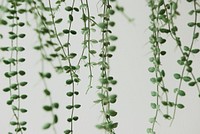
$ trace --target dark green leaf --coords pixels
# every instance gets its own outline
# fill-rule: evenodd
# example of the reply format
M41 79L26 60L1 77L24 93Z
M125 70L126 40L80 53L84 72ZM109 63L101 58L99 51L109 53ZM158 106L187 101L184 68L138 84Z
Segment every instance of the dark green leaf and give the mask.
M51 124L52 123L46 123L43 127L43 129L47 129L50 128Z
M28 82L20 82L19 84L20 86L24 86L28 84Z
M67 11L72 11L74 9L70 6L68 6L64 9Z
M182 90L178 90L178 95L183 96L185 96L186 95L184 91Z
M54 114L53 123L57 123L58 121L58 117L59 116L55 115Z
M113 110L108 110L106 113L111 116L113 117L117 115L117 112Z
M20 39L21 38L23 38L27 35L23 34L19 34Z
M69 19L72 23L73 20L73 17L70 13L69 18Z
M118 37L113 35L110 35L109 38L110 40L115 41L119 38Z
M175 73L174 76L175 79L180 79L181 77L181 75L177 73Z
M195 54L199 52L200 50L200 49L194 49L190 51Z
M61 18L58 19L54 22L58 24L61 23L63 19Z
M188 82L192 80L192 78L188 76L184 76L183 79L185 82Z
M73 118L74 121L77 121L78 119L77 115L76 117L75 115Z
M51 111L52 109L52 107L50 106L45 105L44 107L43 105L43 109L46 111Z
M177 104L177 107L181 109L183 109L185 106L182 104Z
M187 85L191 86L195 86L196 82L194 81L192 82L191 82Z

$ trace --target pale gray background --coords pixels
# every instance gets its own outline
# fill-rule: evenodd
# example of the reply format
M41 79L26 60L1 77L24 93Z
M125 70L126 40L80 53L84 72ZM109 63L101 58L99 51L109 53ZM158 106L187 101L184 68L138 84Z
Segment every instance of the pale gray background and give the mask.
M154 76L148 73L147 68L152 64L147 60L151 55L150 46L147 42L150 34L148 30L149 23L148 16L150 13L146 1L138 0L119 1L119 3L124 6L128 15L135 18L134 24L128 24L126 20L119 13L112 19L116 20L117 24L113 31L117 35L119 36L119 40L115 44L117 45L117 49L111 62L112 66L111 74L118 80L118 84L114 88L113 93L118 94L118 102L112 107L118 111L118 115L114 120L118 121L119 125L115 132L118 134L146 134L146 128L152 126L148 122L148 118L154 115L154 111L150 107L150 102L155 100L150 96L150 92L154 89L154 85L149 82L149 78ZM24 52L22 55L27 56L26 64L22 67L28 72L25 78L29 80L29 84L24 91L29 95L29 98L21 104L28 109L28 113L22 115L24 119L28 121L28 126L27 134L53 134L52 130L44 131L40 128L43 124L51 119L50 114L46 113L42 110L42 106L49 103L48 98L45 97L42 91L43 85L36 73L40 70L39 54L36 51L32 50L32 46L37 43L37 39L32 32L28 32L27 41L23 43L28 51ZM176 118L172 127L168 127L170 122L161 119L156 127L157 134L199 134L200 130L200 106L200 101L197 95L196 89L189 88L185 85L184 89L188 95L178 101L185 103L186 108L182 110L178 110ZM80 119L75 125L75 134L102 134L105 132L97 130L94 126L101 121L100 106L93 103L93 102L97 97L97 91L95 87L86 95L85 94L87 83L86 77L82 78L82 82L78 88L81 93L76 100L82 104L82 108L76 111L76 112ZM60 108L57 112L59 116L59 125L57 125L58 134L61 134L66 126L66 119L69 115L64 108L68 99L66 99L65 95L67 87L64 84L66 78L64 74L59 76L54 75L49 84L54 94L53 99L60 102ZM168 70L167 77L167 85L172 88L171 90L179 84L172 78L173 72L180 71L181 68L176 64L176 56L180 53L173 42L170 43L166 44L165 48L171 52L163 59L167 62L163 63L164 68ZM1 90L0 95L0 114L0 134L6 134L11 127L7 124L12 118L12 114L10 108L5 103L9 96ZM180 34L185 43L190 43L192 30L185 28L188 19L193 19L189 17L182 16L177 22L182 29L180 29ZM7 69L5 66L1 66L0 73L0 87L2 88L7 85L7 81L2 78L3 74ZM185 1L180 1L182 14L187 14L192 5L187 6ZM196 66L196 73L200 75L199 68L199 56L195 56ZM93 12L97 12L96 4L98 1L91 2ZM76 23L73 27L80 27L80 23ZM84 70L81 75L87 75ZM199 41L195 43L199 46ZM98 84L95 81L93 85ZM51 69L49 66L47 69Z

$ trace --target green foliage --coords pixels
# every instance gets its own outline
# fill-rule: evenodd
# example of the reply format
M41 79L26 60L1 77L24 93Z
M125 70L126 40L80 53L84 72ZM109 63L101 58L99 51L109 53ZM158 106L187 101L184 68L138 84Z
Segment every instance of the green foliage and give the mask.
M147 129L147 133L152 134L156 133L155 130L155 126L158 119L159 111L162 111L162 114L165 119L171 120L171 125L176 115L177 108L182 109L185 107L183 104L178 103L179 96L185 96L186 94L184 90L182 90L183 83L186 82L190 87L196 86L199 94L200 90L198 84L198 79L193 72L193 60L191 56L200 52L199 48L195 48L195 42L199 37L199 33L197 29L198 25L199 25L197 21L199 12L198 9L199 6L197 2L193 0L187 0L188 4L192 4L194 8L189 11L189 15L193 16L194 20L189 20L186 26L187 26L193 29L192 34L191 43L183 43L190 45L182 46L182 40L179 36L179 29L185 27L176 26L175 19L181 15L178 10L179 8L179 3L174 1L170 1L158 0L160 1L149 0L148 5L152 13L149 15L150 23L149 29L152 33L149 39L149 42L151 45L152 56L150 57L150 61L154 66L149 67L148 70L150 73L154 74L154 77L150 78L151 82L156 85L156 90L151 92L151 96L156 97L156 103L152 102L151 107L156 111L155 118L150 118L150 122L152 125L152 127ZM168 92L170 92L166 86L164 77L167 74L165 70L161 69L162 66L164 69L164 64L161 63L165 60L161 57L166 55L168 51L162 50L162 45L168 45L167 40L171 40L175 42L176 46L180 51L180 58L178 58L177 63L181 66L180 72L174 73L173 72L173 76L178 83L178 87L174 89L175 97L175 101L169 101L171 94L169 97ZM169 108L173 108L171 115ZM159 107L161 103L165 107ZM172 64L171 66L176 66Z
M81 81L79 75L80 69L82 72L82 61L88 70L88 80L87 93L93 86L93 73L93 68L97 66L100 68L99 73L99 84L97 87L98 91L97 95L98 99L94 102L101 105L102 122L96 127L105 131L110 134L115 134L115 130L118 126L118 123L113 121L113 117L117 116L117 111L112 109L112 105L116 103L118 95L110 93L114 91L113 86L117 84L117 80L110 74L111 66L110 61L117 47L112 44L120 38L112 32L112 28L116 26L116 22L112 20L112 16L119 12L129 21L134 21L126 15L124 7L120 6L116 0L105 0L99 1L100 5L100 10L98 16L92 16L90 9L91 8L88 0L77 2L73 0L69 3L64 0L51 1L51 0L46 1L38 0L34 1L30 0L21 0L15 1L10 0L6 1L7 7L1 6L0 9L5 17L1 15L0 22L0 26L10 28L6 36L0 34L1 39L8 38L11 43L0 47L2 53L11 55L2 59L2 64L8 67L8 71L3 73L9 84L2 90L10 95L6 102L13 112L13 118L10 124L14 129L15 133L25 133L27 121L22 121L21 116L29 110L20 105L29 96L24 94L23 90L28 84L27 80L22 80L26 74L26 70L21 69L26 59L20 54L26 50L26 46L21 45L28 34L20 29L31 24L29 19L25 23L21 19L23 15L30 15L34 17L36 23L35 32L38 37L38 41L33 48L41 54L41 69L39 75L44 85L43 93L49 100L48 104L43 105L43 110L51 116L51 120L44 124L43 129L48 129L52 128L55 134L56 134L56 126L59 122L59 115L56 114L56 110L60 107L59 103L53 101L54 93L51 91L59 89L51 89L48 85L49 80L53 77L53 72L46 70L46 63L50 64L56 73L62 73L66 75L64 82L67 86L66 91L66 97L67 101L66 108L68 114L66 121L68 128L63 132L66 134L75 134L74 125L79 118L75 111L81 108L81 104L76 102L76 98L79 94L79 90L77 86ZM149 30L151 34L149 38L150 47L152 55L149 59L152 65L147 70L153 75L149 80L155 85L155 89L151 91L151 95L156 101L150 104L151 108L155 111L155 115L148 120L152 126L146 130L148 134L155 134L155 128L160 112L165 119L173 121L178 107L181 110L186 106L178 102L178 98L186 95L186 90L182 88L184 82L191 87L196 87L199 95L200 91L199 87L200 77L196 77L194 73L193 56L199 54L200 49L195 46L195 41L199 39L199 35L198 28L200 28L200 24L198 21L200 10L198 9L199 5L195 0L187 0L188 4L192 4L194 8L189 11L189 15L193 16L194 20L189 20L186 26L193 29L190 43L185 43L179 35L180 27L176 25L175 19L182 15L178 10L179 6L178 1L148 0L148 5L151 12L149 16L150 23ZM173 76L178 84L174 90L175 100L171 102L169 94L171 91L167 84L165 77L169 74L165 68L164 60L168 53L163 46L167 46L171 38L180 53L177 61L178 65L181 69L175 73L173 71ZM82 37L82 50L77 52L73 47L77 47L72 40L79 38L80 34ZM93 39L92 33L96 31L101 32L101 37L97 39ZM82 28L74 27L74 22L82 23ZM65 17L58 15L61 10L64 10ZM93 57L97 57L99 55L98 61L93 61ZM77 16L82 16L78 21ZM97 43L100 49L96 49ZM95 21L101 19L100 23ZM62 27L63 23L66 27ZM181 44L188 44L184 46Z

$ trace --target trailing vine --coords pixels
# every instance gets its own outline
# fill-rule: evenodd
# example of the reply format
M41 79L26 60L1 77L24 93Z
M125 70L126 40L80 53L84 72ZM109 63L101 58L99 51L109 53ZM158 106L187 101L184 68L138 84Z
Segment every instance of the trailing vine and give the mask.
M21 21L20 16L22 13L23 15L25 11L23 8L24 4L20 1L8 1L8 8L5 9L7 10L4 10L7 15L7 21L2 19L1 18L1 23L5 25L9 24L9 26L11 29L11 31L9 31L10 46L1 47L2 52L3 51L8 51L9 54L10 52L10 57L3 60L4 64L9 66L9 68L8 72L5 72L5 77L9 79L8 80L9 86L3 89L4 92L9 92L10 97L7 102L7 104L12 107L13 118L11 122L10 120L10 125L11 125L16 128L14 130L16 134L21 133L19 134L23 134L26 130L26 126L27 122L22 119L21 118L22 113L26 113L27 109L23 108L21 105L21 101L27 98L27 95L22 93L22 88L28 84L28 82L20 80L22 79L22 78L26 73L24 70L20 69L20 65L25 61L25 58L20 57L20 53L21 53L26 49L19 43L21 43L21 39L25 37L26 34L20 32L20 29L25 26L25 23ZM12 134L12 131L7 133Z
M110 74L110 65L109 60L112 56L112 52L115 51L116 47L112 45L111 44L112 41L115 41L119 38L116 36L111 34L110 25L113 26L114 26L112 21L111 20L110 16L114 14L114 10L112 8L112 4L111 6L110 0L103 0L102 3L103 10L101 14L98 15L102 18L102 22L97 25L101 28L102 36L102 37L99 41L102 45L101 49L101 53L99 55L101 60L98 64L100 65L101 72L100 81L101 85L97 86L100 91L98 94L99 99L94 102L99 103L100 103L102 108L103 120L104 121L100 124L96 126L96 127L100 129L104 129L106 133L113 134L115 134L115 130L114 130L118 125L118 123L113 121L113 119L111 119L117 115L117 112L111 108L111 104L116 102L117 96L118 95L112 94L111 96L110 91L111 93L112 89L111 85L113 85L117 84L117 82Z
M194 21L188 23L188 27L193 27L192 40L189 46L183 46L181 38L177 35L178 28L175 24L174 21L180 14L177 9L178 9L178 1L172 1L166 2L163 0L154 1L150 0L148 2L152 12L150 16L151 21L151 25L149 28L153 33L150 39L150 43L153 44L151 48L154 56L149 59L155 66L149 68L149 72L154 72L156 77L150 79L152 82L157 84L157 90L151 92L152 96L156 97L156 103L151 103L151 108L156 109L156 113L154 117L150 119L151 124L152 122L152 127L147 129L147 133L151 133L152 134L156 133L155 130L155 123L157 123L158 113L161 109L159 102L160 103L167 107L173 107L172 114L170 114L168 108L167 109L167 114L163 114L163 112L161 112L165 118L171 120L171 125L174 120L176 114L177 108L182 109L185 107L183 104L178 102L178 97L187 95L182 87L183 82L187 82L189 86L196 86L199 94L198 77L197 79L194 73L193 74L193 69L192 65L193 61L190 57L191 53L196 54L199 52L199 48L194 48L194 41L198 38L199 34L196 30L198 26L197 24L198 12L197 7L198 3L196 0L187 2L194 2L194 9L190 11L190 15L194 14ZM182 68L181 73L174 73L174 78L179 80L179 86L174 89L175 97L175 101L169 101L167 95L169 91L168 89L161 85L164 85L164 83L160 84L163 79L159 74L159 67L161 64L161 60L160 56L166 54L166 51L161 50L160 47L163 46L158 44L164 44L167 40L161 36L163 34L170 35L175 42L181 53L180 59L177 60L177 62ZM162 101L162 94L160 91L164 92L166 95L166 101ZM159 89L160 86L162 90ZM158 100L161 98L161 101Z
M106 134L115 134L119 123L115 121L114 117L119 113L112 108L112 104L116 103L117 99L117 95L112 93L113 86L117 84L117 80L112 76L110 59L113 57L113 53L117 48L113 44L119 37L113 34L112 28L116 23L111 17L115 12L119 12L130 22L134 21L125 12L124 6L119 5L118 0L101 0L96 4L101 8L100 13L93 15L93 11L89 0L82 0L78 2L75 0L68 1L64 0L58 0L54 1L50 0L45 1L39 0L2 0L0 8L0 27L9 28L8 35L10 42L9 46L1 45L0 49L5 56L0 59L8 69L4 74L8 81L8 85L2 91L9 93L9 97L6 103L11 107L12 113L12 119L9 124L15 129L9 130L8 134L17 133L24 134L27 129L26 127L27 121L24 121L22 115L28 111L23 107L22 102L29 96L23 93L23 90L28 83L23 77L26 73L22 66L26 59L20 55L25 51L22 39L26 38L26 34L22 32L24 27L31 26L30 19L32 16L36 22L35 31L38 38L38 43L33 47L41 54L41 69L39 75L44 85L43 91L50 103L43 105L43 110L51 115L51 120L44 124L43 129L52 129L54 134L60 133L56 128L60 116L55 113L59 107L59 102L54 102L52 89L47 82L51 79L53 72L46 70L48 64L58 73L65 74L66 96L66 110L69 114L66 118L66 126L62 133L69 134L75 134L75 124L80 118L76 114L76 110L82 106L76 102L76 97L82 91L77 89L81 79L79 72L84 65L88 70L88 84L86 89L86 93L93 88L93 84L94 76L99 75L98 95L98 99L94 102L100 104L101 108L102 120L96 127L105 131ZM200 89L199 85L200 79L194 72L194 61L192 55L198 54L200 50L195 44L199 37L199 31L200 25L199 21L200 5L198 0L187 0L187 4L193 4L193 9L188 13L194 19L188 22L187 26L192 29L192 37L190 43L184 43L179 33L180 28L176 23L176 19L180 17L179 4L179 0L148 0L148 5L150 9L151 13L149 17L150 21L149 29L151 33L149 40L151 47L152 55L149 59L152 65L147 70L154 75L150 80L155 85L155 89L151 93L155 101L150 104L151 108L155 111L154 115L149 119L151 126L147 129L147 133L152 134L156 134L156 125L159 121L159 117L161 116L173 123L177 113L177 109L182 109L186 106L180 102L179 98L186 95L186 91L183 84L187 84L192 87L195 86L200 97ZM178 85L174 87L174 92L175 98L172 102L171 93L172 91L170 86L166 84L168 79L166 76L168 74L164 67L164 58L168 53L163 46L170 42L168 41L172 41L178 49L179 53L177 62L181 70L173 73L173 77L177 80ZM94 31L100 31L100 39L95 39ZM82 28L75 27L75 20L83 24ZM80 34L82 39L76 46L73 41L78 39ZM8 37L1 31L0 38L3 40ZM93 70L93 68L98 66L100 69L97 75ZM93 47L94 44L99 44L100 48ZM94 60L99 53L98 61ZM79 52L77 47L82 48ZM100 23L96 20L100 18Z
M192 39L190 45L191 46L185 46L181 49L182 51L182 56L178 63L182 66L182 70L180 74L178 73L174 74L174 76L176 79L180 79L178 88L175 89L176 96L175 101L175 105L173 115L173 119L171 123L172 123L175 117L176 113L177 106L179 108L184 108L184 105L182 104L178 104L178 100L179 96L185 96L186 94L184 90L182 90L182 85L183 81L187 83L188 83L189 86L194 86L196 85L198 92L198 96L200 93L200 89L197 82L198 82L196 77L194 73L193 72L193 68L192 66L193 60L191 60L190 56L191 54L195 54L199 53L200 49L196 48L194 48L195 40L197 40L199 36L199 32L197 32L198 13L200 13L197 8L197 2L196 0L192 1L191 0L187 0L187 2L192 2L194 7L194 9L190 11L190 15L194 15L194 20L193 22L189 22L188 25L189 27L193 27ZM186 72L191 75L189 76L184 72Z

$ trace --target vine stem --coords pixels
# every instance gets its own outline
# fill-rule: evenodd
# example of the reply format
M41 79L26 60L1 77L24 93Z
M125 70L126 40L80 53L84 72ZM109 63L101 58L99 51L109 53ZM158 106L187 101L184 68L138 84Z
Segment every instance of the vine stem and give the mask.
M44 52L41 51L41 58L42 56L41 63L42 61L41 66L41 71L44 72L45 70L45 69L44 65L45 67L43 55L47 54L46 53L45 49L44 51L43 49ZM42 79L45 89L49 89L47 85L47 83L45 79L43 77ZM54 133L55 134L57 134L57 131L54 122L52 126ZM42 38L40 32L38 36L40 44L42 45ZM53 101L51 96L48 97L51 105L53 104ZM52 117L54 117L54 112L52 108L51 113Z
M179 96L177 91L175 101L175 106L173 114L172 120L170 124L170 126L171 126L175 118L176 112L177 107L176 107L178 100L178 96ZM196 40L192 37L191 45L190 46L190 50L192 50L194 44L194 40ZM185 64L182 70L181 76L183 76L186 68L186 64ZM181 78L180 80L178 89L180 90L181 88L182 83L183 79ZM196 13L195 11L194 20L195 24L197 21L197 11ZM196 27L198 26L195 25L193 31L193 35L192 33L193 37L196 32ZM186 61L188 61L191 54L191 51L189 51ZM196 11L196 5L196 1L194 1L194 10Z

